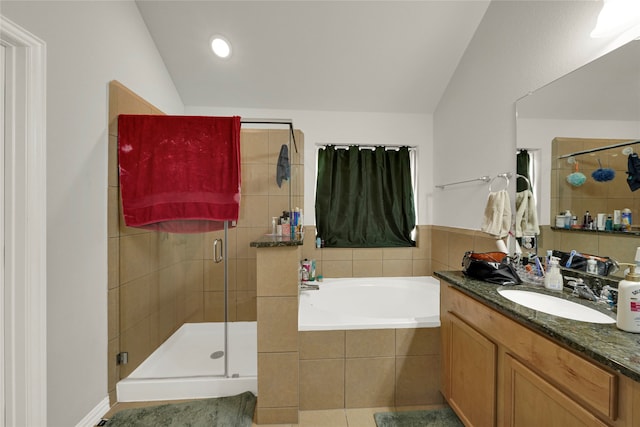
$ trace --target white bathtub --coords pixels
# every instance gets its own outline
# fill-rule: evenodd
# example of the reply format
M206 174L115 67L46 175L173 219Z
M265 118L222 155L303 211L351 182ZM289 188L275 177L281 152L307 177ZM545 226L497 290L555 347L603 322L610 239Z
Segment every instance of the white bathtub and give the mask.
M304 290L300 291L299 314L299 331L401 328L427 328L440 326L439 305L439 296L440 284L436 278L429 276L413 277L351 278L327 278L322 282L314 282L321 288L317 290Z

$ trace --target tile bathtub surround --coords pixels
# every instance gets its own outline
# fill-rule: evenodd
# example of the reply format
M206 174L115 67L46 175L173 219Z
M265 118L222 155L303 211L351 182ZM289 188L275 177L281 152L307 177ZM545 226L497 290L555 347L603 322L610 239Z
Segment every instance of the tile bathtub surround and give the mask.
M309 331L299 332L300 374L300 410L309 410L389 406L424 405L439 404L443 402L439 391L440 359L439 328L420 328L414 329L352 330L348 331Z
M299 395L299 350L298 327L298 270L301 251L300 246L280 246L276 247L256 247L257 276L257 289L258 367L258 399L256 407L256 420L258 424L291 423L298 423Z
M408 248L315 248L315 226L305 226L305 238L302 250L302 259L316 259L316 272L326 277L382 277L405 276L417 276L430 275L432 271L431 266L431 226L417 225L416 247Z

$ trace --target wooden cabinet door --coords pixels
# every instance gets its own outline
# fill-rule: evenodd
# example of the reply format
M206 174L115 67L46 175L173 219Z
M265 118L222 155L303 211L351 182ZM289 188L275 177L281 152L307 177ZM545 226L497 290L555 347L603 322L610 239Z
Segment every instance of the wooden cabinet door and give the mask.
M504 359L504 414L505 426L512 427L553 427L606 426L603 422L589 412L516 359L507 354Z
M495 426L496 422L496 378L497 346L462 320L454 315L448 315L449 326L448 371L448 379L449 403L459 416L466 426L486 427Z

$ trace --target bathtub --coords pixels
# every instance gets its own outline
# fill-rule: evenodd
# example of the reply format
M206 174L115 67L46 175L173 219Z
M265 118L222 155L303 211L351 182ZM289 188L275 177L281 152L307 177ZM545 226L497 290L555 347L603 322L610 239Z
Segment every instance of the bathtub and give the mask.
M315 282L319 286L319 290L304 290L300 291L299 310L299 331L366 329L435 328L440 326L439 305L439 280L430 276L413 277L351 278L328 278L321 282Z

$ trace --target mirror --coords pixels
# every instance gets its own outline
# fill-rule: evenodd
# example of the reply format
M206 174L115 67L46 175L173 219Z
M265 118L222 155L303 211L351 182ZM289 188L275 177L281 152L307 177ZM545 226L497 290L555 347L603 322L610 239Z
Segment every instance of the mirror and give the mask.
M640 192L632 192L626 183L627 157L621 147L557 159L563 155L611 145L630 140L640 140L640 41L633 41L516 101L517 121L517 149L527 149L534 159L534 175L533 182L540 224L551 224L542 228L540 249L581 250L586 253L610 256L619 261L631 262L635 254L635 247L640 245L635 232L615 235L615 233L596 233L573 229L564 231L554 229L557 215L569 209L581 225L587 209L595 219L597 213L613 214L613 210L631 209L633 222L640 223ZM568 157L573 157L586 179L582 186L574 186L566 178L574 172L576 165L567 162ZM591 174L601 166L605 169L615 169L615 179L608 182L596 182ZM631 145L635 153L640 153L640 144Z

